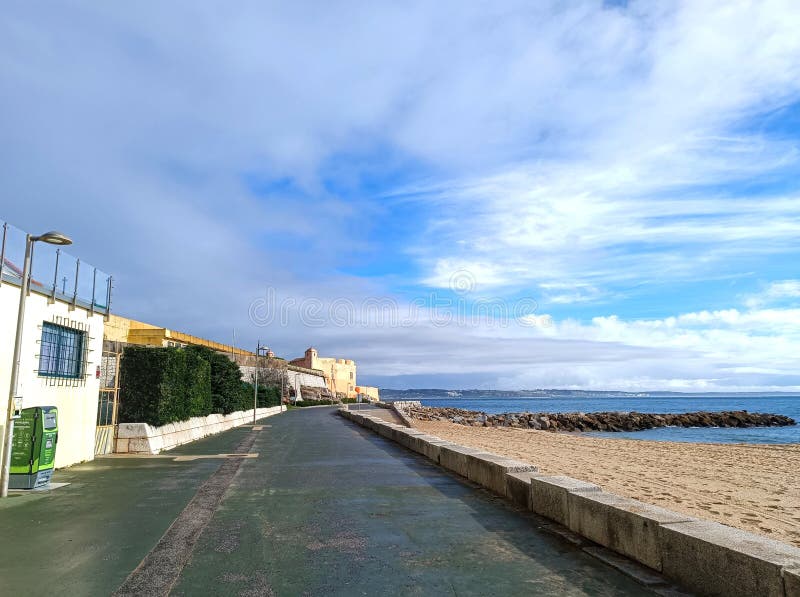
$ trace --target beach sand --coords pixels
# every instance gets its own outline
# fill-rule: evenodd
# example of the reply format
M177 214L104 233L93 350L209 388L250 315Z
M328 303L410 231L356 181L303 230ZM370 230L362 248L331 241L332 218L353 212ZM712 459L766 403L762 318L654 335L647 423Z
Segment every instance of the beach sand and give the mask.
M512 457L537 465L542 473L565 475L599 485L605 490L686 514L713 520L795 545L800 547L800 445L707 444L597 438L574 433L557 433L509 428L468 427L447 422L431 421L414 421L414 427L449 441Z

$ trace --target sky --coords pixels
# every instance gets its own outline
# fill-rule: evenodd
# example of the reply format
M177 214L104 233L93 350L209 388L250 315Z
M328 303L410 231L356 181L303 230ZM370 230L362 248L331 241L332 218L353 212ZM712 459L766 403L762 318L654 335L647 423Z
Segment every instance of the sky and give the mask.
M794 0L399 2L76 2L41 5L11 0L0 15L0 219L34 233L56 227L74 238L70 253L114 276L113 310L118 314L223 342L254 348L258 340L291 359L313 344L323 355L356 359L359 383L385 387L727 391L800 391L800 4Z

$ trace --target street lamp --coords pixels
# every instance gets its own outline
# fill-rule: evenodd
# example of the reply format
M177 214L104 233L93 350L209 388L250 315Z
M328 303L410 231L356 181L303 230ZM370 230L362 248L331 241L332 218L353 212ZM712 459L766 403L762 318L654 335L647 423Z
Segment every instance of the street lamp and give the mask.
M17 398L22 334L26 300L30 285L31 254L34 243L39 241L56 245L71 245L73 240L58 231L49 231L37 236L26 234L26 244L22 278L20 288L20 296L10 383L7 413L7 421L4 436L4 442L2 468L0 475L0 497L7 497L8 491L15 408L15 398Z
M253 419L253 423L256 424L257 411L258 376L258 360L261 355L262 351L266 352L268 347L261 346L259 339L257 346L254 374L254 396Z

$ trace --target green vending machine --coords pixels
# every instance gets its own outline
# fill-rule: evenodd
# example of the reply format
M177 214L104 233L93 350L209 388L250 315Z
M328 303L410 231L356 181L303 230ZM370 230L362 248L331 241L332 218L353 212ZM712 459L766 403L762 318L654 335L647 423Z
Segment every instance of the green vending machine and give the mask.
M20 418L15 421L11 457L9 488L18 489L32 489L46 486L50 481L53 471L58 436L57 417L57 408L52 406L43 406L23 409Z

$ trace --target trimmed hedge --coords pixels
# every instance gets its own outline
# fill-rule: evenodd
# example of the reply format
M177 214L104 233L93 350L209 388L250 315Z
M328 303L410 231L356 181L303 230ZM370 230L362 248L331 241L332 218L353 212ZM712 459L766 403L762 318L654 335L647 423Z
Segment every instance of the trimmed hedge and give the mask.
M211 408L211 369L209 363L196 355L180 349L167 348L126 347L121 360L119 422L144 422L157 426L208 414Z
M297 402L292 403L293 406L302 408L305 407L325 405L330 405L339 404L339 402L327 399L321 400L304 400Z
M191 346L182 350L196 355L209 363L211 376L211 394L212 406L210 412L226 414L242 410L251 409L253 402L252 385L243 384L241 377L241 371L237 364L224 355L205 347ZM250 388L249 393L245 386Z
M258 407L263 408L267 407L280 406L281 404L281 388L274 386L263 386L259 385L258 396ZM252 393L252 385L248 384L248 388Z
M144 422L156 426L214 413L226 414L253 408L253 385L242 381L240 368L225 355L204 347L170 348L154 348L129 346L124 350L121 362L119 422ZM277 387L258 386L258 407L277 406L281 404L281 390Z

